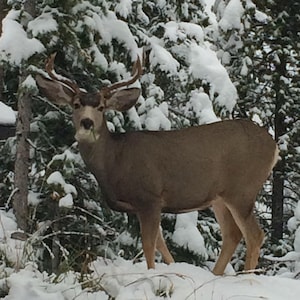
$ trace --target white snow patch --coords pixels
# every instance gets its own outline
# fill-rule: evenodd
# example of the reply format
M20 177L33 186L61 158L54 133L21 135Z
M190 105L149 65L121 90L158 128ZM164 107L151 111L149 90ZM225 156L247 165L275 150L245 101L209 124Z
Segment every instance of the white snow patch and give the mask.
M256 20L262 23L267 23L270 19L270 17L264 13L256 9L255 12L255 16Z
M133 124L133 125L136 129L140 130L142 129L141 120L135 108L136 107L133 107L127 111L127 114L129 119Z
M58 24L56 20L55 20L50 12L47 12L43 13L35 19L33 20L28 23L28 28L31 32L34 37L36 37L39 35L59 30L58 29Z
M242 27L241 18L244 12L244 9L242 4L240 0L231 0L226 6L224 12L224 14L222 18L219 23L219 25L225 32L232 29L236 29L240 30Z
M296 252L300 252L300 225L295 232L294 247L294 248Z
M300 202L299 200L295 209L294 214L295 218L300 222Z
M204 36L204 34L201 26L198 25L193 23L171 21L165 24L165 30L164 37L167 38L172 41L176 42L179 40L184 40L189 37L189 38L193 38L199 42L203 42Z
M163 46L159 44L161 42L156 37L152 37L151 40L151 45L152 49L149 57L152 68L157 67L162 71L165 72L170 73L170 75L174 75L177 74L177 71L179 67L179 62L172 56L170 52L166 50Z
M48 300L52 299L65 300L77 299L82 300L94 300L98 299L105 300L114 298L118 300L139 299L149 299L153 300L166 299L178 300L187 299L213 299L219 300L224 299L237 299L241 300L258 299L265 299L280 300L284 299L299 300L300 289L298 280L260 275L215 276L210 272L195 266L184 263L178 263L169 265L157 264L156 270L146 270L145 262L136 264L119 258L113 262L99 258L91 264L91 268L94 272L88 276L96 288L94 292L90 289L84 289L78 279L80 274L72 272L65 273L56 278L45 273L40 273L34 265L28 265L19 272L11 275L7 280L9 294L2 299L7 300L13 300L17 299L28 300ZM97 290L97 286L102 288Z
M34 38L29 38L26 32L22 26L17 20L21 11L11 10L7 15L2 22L3 26L2 30L2 34L0 38L0 60L5 60L12 64L18 65L24 60L26 60L34 54L44 52L45 48L40 41Z
M132 13L132 0L122 0L116 5L115 10L118 14L126 19L128 16L128 15Z
M70 194L67 194L59 200L59 207L61 207L72 208L74 204L72 194L68 193Z
M207 80L211 84L210 91L210 98L214 99L216 93L217 95L215 101L221 106L225 106L228 111L232 111L238 97L236 88L231 81L225 68L221 64L218 59L216 53L208 47L209 43L205 48L194 43L191 45L190 62L190 71L194 78L198 78L203 80Z
M140 299L158 300L163 298L175 300L190 299L211 299L213 294L213 299L219 300L224 299L237 299L241 300L256 299L265 299L280 300L284 299L299 300L300 289L299 280L288 279L282 276L246 275L214 276L211 272L199 267L184 263L173 263L169 265L158 263L155 270L147 270L145 262L135 263L123 259L119 257L114 261L98 257L90 266L92 273L86 274L85 281L87 288L85 288L80 279L82 274L71 271L57 275L50 275L45 272L40 272L35 264L28 262L25 267L17 272L13 269L0 266L1 274L0 284L8 288L8 295L4 296L2 300L50 300L54 299L69 300L77 299L82 300L107 300L113 298L117 300ZM9 260L16 262L22 258L25 243L10 238L11 232L16 230L17 226L12 213L0 211L0 251L7 258L15 260ZM195 215L186 214L186 219L183 224L191 224L191 232L187 231L189 226L184 225L190 240L194 240ZM299 253L293 253L283 259L299 259ZM129 240L127 236L122 237Z
M12 233L17 231L17 225L12 211L7 213L0 210L0 250L1 256L6 258L11 264L20 266L21 260L23 256L24 242L19 240L13 239L10 238Z
M110 44L112 43L112 39L115 39L125 46L126 49L132 54L132 58L135 60L138 53L138 47L132 34L126 22L117 19L114 13L109 12L106 17L101 18L102 22L101 26L98 29L102 37L103 43Z
M77 191L75 187L73 185L69 184L66 183L62 175L59 171L54 171L56 172L51 173L47 179L47 184L52 185L59 185L63 188L65 193L68 194L70 193L76 196L77 195Z
M33 206L37 206L38 204L42 202L41 197L40 198L41 194L39 193L37 193L29 190L28 195L28 204Z
M175 243L193 252L202 256L206 259L208 257L203 238L200 232L197 227L198 211L188 213L180 214L176 216L175 230L173 234L172 239Z
M94 63L99 66L104 70L102 71L107 71L108 67L108 63L104 55L100 52L98 47L94 44L89 48L89 54L92 56L93 60Z
M24 81L22 83L22 88L24 88L28 90L33 90L31 89L37 90L37 87L35 79L31 76L33 75L28 75Z
M0 124L8 125L12 125L16 123L16 115L12 108L8 106L2 102L0 100Z
M194 113L196 118L198 118L199 125L200 124L206 124L215 122L220 120L216 115L213 109L212 103L207 94L200 90L193 90L190 95L190 99L187 103L186 109L186 113L188 116L188 111L190 110Z
M156 106L157 107L154 107L147 112L146 117L144 123L147 130L170 130L171 128L171 123L169 119L168 119L160 108Z

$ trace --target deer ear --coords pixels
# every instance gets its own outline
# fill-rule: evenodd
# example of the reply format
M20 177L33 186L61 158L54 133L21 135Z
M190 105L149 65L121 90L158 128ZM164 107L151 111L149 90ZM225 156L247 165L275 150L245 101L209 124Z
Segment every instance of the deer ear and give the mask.
M38 85L39 89L44 96L45 96L52 102L59 105L71 105L73 100L74 92L69 88L60 83L60 82L48 79L40 75L36 75L36 81Z
M110 98L106 100L106 108L115 110L120 111L125 111L129 109L134 106L138 99L140 95L140 89L136 88L130 88L126 89L120 90L114 93L113 94Z

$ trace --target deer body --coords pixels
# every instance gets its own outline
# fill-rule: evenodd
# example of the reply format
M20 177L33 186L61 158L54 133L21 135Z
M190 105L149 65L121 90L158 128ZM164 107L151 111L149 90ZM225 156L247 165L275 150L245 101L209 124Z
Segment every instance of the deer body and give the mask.
M136 214L140 223L143 248L148 268L154 268L155 249L159 250L167 264L174 261L166 245L159 228L161 212L180 213L203 209L212 205L221 229L223 240L220 256L213 270L214 274L222 274L241 238L245 238L247 249L245 269L252 269L256 267L264 234L256 222L253 211L256 196L277 160L278 152L276 144L265 130L248 121L242 120L231 120L174 131L161 132L151 131L142 131L122 133L112 133L108 131L103 110L110 108L122 111L134 105L140 93L137 89L118 90L113 92L104 90L94 95L82 93L73 83L63 82L48 71L53 80L37 76L37 82L42 92L51 100L57 102L63 101L73 106L74 110L73 116L80 153L89 170L94 174L109 206L114 210ZM47 68L53 64L53 57Z
M96 177L109 205L115 210L124 211L123 206L133 214L154 204L163 212L178 213L203 209L211 205L212 201L219 197L229 196L234 191L236 186L245 193L250 182L252 191L255 183L255 194L259 191L262 183L266 180L271 169L273 160L272 155L269 158L269 165L263 160L267 154L273 154L275 149L273 140L265 131L251 122L242 120L231 120L174 131L162 132L143 131L123 133L108 133L105 125L99 140L88 146L79 142L80 153L88 168ZM256 164L252 169L253 161L259 161L261 166L267 165L265 169L259 169ZM270 141L267 145L261 144L264 137ZM145 197L152 200L146 202ZM232 176L236 179L233 183Z

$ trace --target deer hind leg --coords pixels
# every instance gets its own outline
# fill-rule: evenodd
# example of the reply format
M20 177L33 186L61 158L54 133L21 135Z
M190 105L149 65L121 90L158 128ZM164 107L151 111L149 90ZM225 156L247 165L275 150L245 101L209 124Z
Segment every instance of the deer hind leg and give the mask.
M141 212L137 214L139 221L142 241L142 245L147 264L148 269L154 269L155 267L155 253L157 240L159 232L160 218L160 212L155 212L148 211L144 212Z
M156 243L156 248L162 255L163 259L166 264L169 264L174 262L174 260L171 254L168 249L162 234L162 232L161 228L159 228Z
M214 267L213 272L216 275L222 275L227 265L231 259L234 252L236 248L242 237L242 234L233 217L231 213L224 203L222 199L217 199L213 204L213 209L217 220L220 226L222 237L222 245L220 254L218 259Z
M247 270L251 270L255 269L258 263L260 252L261 246L263 242L264 238L264 233L258 224L253 212L254 201L250 202L252 204L247 207L246 202L240 203L244 207L230 207L230 212L231 210L232 215L240 229L242 233L245 240L247 249L246 254L246 259L244 269Z

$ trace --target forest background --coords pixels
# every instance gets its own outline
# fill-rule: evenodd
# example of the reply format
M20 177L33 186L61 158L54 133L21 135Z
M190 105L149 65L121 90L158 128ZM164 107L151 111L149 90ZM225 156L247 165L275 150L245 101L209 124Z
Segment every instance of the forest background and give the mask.
M248 118L267 128L279 145L281 158L271 177L258 197L256 213L267 235L259 265L274 274L283 268L295 268L296 260L281 261L275 265L273 257L281 257L293 251L300 252L300 206L299 202L300 166L300 139L299 22L300 1L200 0L179 1L165 0L82 1L78 0L57 1L53 0L35 1L0 0L1 37L0 42L0 101L18 112L16 135L0 142L0 205L2 213L14 213L18 226L25 234L18 237L26 240L28 249L20 265L27 261L35 261L40 270L58 273L71 269L83 272L89 261L98 256L109 258L121 256L127 259L140 259L139 252L141 248L138 225L135 217L111 211L102 200L101 193L94 178L85 168L78 153L69 109L56 107L39 94L34 77L44 69L46 57L57 51L56 71L74 80L88 92L129 77L131 66L137 55L144 51L144 73L140 81L142 94L136 107L125 113L111 112L107 114L110 129L114 131L179 129L229 118ZM163 215L162 226L169 246L176 260L201 265L216 259L220 246L219 229L211 210L185 216ZM239 247L232 264L237 271L242 268L244 247ZM191 233L184 230L189 226L199 229L195 244L189 243ZM16 261L11 259L3 249L0 254L7 265L15 265Z

